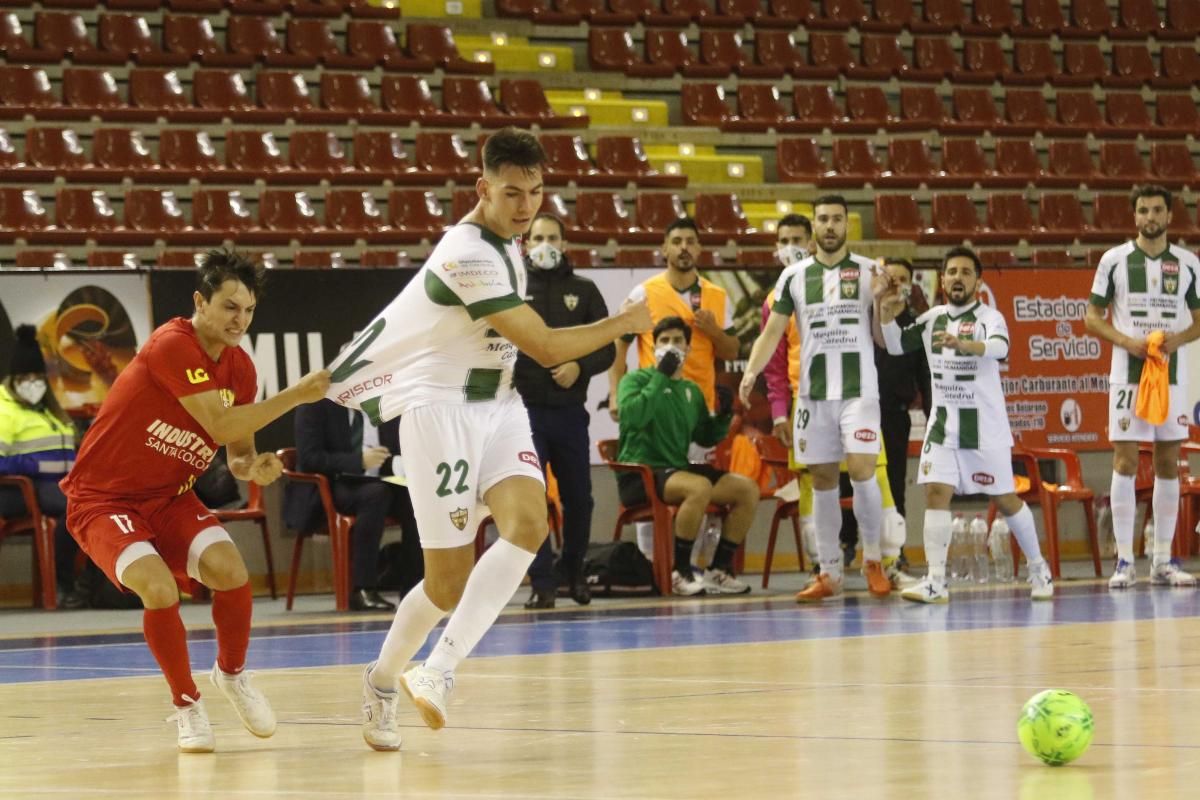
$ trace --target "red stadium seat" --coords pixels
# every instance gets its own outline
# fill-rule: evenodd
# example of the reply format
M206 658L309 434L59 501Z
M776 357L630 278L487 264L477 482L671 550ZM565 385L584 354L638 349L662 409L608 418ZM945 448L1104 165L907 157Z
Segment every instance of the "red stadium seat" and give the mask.
M808 44L808 59L805 67L795 76L806 79L833 79L843 72L848 72L851 65L858 63L852 53L845 35L839 32L810 32Z
M224 179L226 172L207 133L203 131L172 128L164 128L159 135L159 161L162 173L186 180L193 177L203 180Z
M964 45L964 68L952 73L952 80L956 82L989 83L1007 77L1011 70L999 40L995 39L967 39Z
M76 63L91 64L122 64L125 59L119 54L100 50L90 38L87 27L81 15L75 13L38 11L34 16L35 42L39 50L55 52L68 56Z
M193 192L192 201L192 223L195 230L215 239L227 238L235 234L249 231L254 228L254 221L249 207L239 190L221 189L199 189Z
M422 125L437 126L457 126L465 123L454 115L446 113L435 105L428 83L422 78L416 75L385 75L382 80L380 92L382 105L385 112L397 115L402 122L419 121Z
M113 251L95 250L89 250L87 254L87 266L93 268L110 268L141 269L142 265L140 259L136 253L120 250Z
M727 130L746 130L765 131L772 128L782 130L789 127L794 120L790 116L780 97L778 88L769 84L755 84L746 82L739 84L737 98L737 119L728 121L724 126Z
M1070 25L1062 30L1064 36L1098 39L1101 34L1107 33L1112 26L1112 18L1109 12L1106 0L1071 0Z
M952 97L954 119L946 124L947 128L958 133L981 133L987 131L998 131L1002 125L990 92L987 88L954 88Z
M1083 183L1088 183L1098 176L1086 141L1082 140L1063 140L1049 143L1047 162L1048 166L1047 175L1041 183L1051 186L1073 186Z
M288 163L272 132L234 128L227 132L225 142L226 165L229 170L252 179L259 178L274 177L290 171Z
M25 37L20 19L15 12L0 13L0 49L4 54L7 60L22 63L56 63L62 59L62 53L55 51L43 51L38 49Z
M1022 194L1011 194L993 193L988 196L987 205L987 226L1000 236L1013 241L1024 238L1031 238L1037 229L1027 199ZM1015 263L1015 259L1008 253L1008 263Z
M676 219L687 216L687 212L681 197L672 193L662 193L642 192L636 197L637 226L649 234L653 234L653 241L662 242L667 226Z
M284 40L274 28L272 17L266 16L245 16L235 15L228 18L226 32L227 47L230 53L251 57L254 60L272 65L299 69L315 67L319 61L316 56L288 53L285 48Z
M510 115L530 119L543 128L587 127L590 121L587 115L576 117L571 115L559 116L552 108L539 81L535 79L502 79L499 83L499 106Z
M682 175L665 175L652 166L647 157L639 138L624 136L599 136L596 140L596 167L602 172L626 182L636 182L639 187L684 187L687 183L687 178Z
M1071 241L1082 236L1091 229L1085 220L1078 196L1072 192L1068 194L1042 194L1039 201L1039 224L1047 239L1059 241Z
M1166 0L1166 14L1167 24L1164 30L1157 32L1157 39L1194 39L1200 32L1200 6L1190 0Z
M155 179L158 172L158 164L141 131L125 128L98 128L93 135L93 161L97 167L110 172L114 179L118 181L123 177L129 176L139 180ZM104 180L98 175L93 180Z
M720 126L736 118L726 105L724 90L719 84L705 83L684 83L681 90L680 104L684 123L690 125Z
M196 107L218 113L218 117L228 115L233 116L238 119L245 119L256 115L257 113L245 82L240 73L223 70L196 70L193 74L193 95Z
M927 32L948 33L963 26L966 21L963 3L952 0L924 0L922 17L912 22L911 27L914 32Z
M1072 267L1076 266L1076 261L1069 251L1064 249L1055 249L1053 250L1037 250L1033 252L1031 260L1034 267L1040 267L1053 268L1064 267Z
M878 185L889 186L918 187L922 182L936 183L946 185L941 180L941 175L935 165L927 141L923 139L892 139L888 144L888 158L887 169L877 179Z
M347 267L346 261L342 252L326 250L301 250L294 253L292 259L293 269L343 269Z
M362 268L409 269L412 265L408 252L391 250L365 250L360 253L358 265Z
M1066 25L1059 0L1024 0L1022 18L1021 23L1014 26L1013 31L1014 36L1036 36L1047 37L1063 29Z
M600 172L592 161L582 137L566 134L544 134L538 138L547 158L543 175L547 184L562 185L572 181L581 186L623 186L624 181L609 174Z
M765 7L772 5L761 0L717 0L716 6L719 13L730 16L741 16L750 22L756 33L764 28L776 28L795 29L799 24L801 17L778 16L771 8ZM801 0L802 3L809 0Z
M1056 126L1050 116L1040 90L1030 89L1009 89L1005 96L1005 124L1003 130L1005 134L1029 136L1039 132L1046 132Z
M1117 24L1108 34L1115 37L1144 39L1148 35L1155 35L1162 31L1164 26L1158 14L1156 0L1120 0L1118 11Z
M417 190L391 190L388 200L388 218L398 240L415 242L438 237L450 226L442 206L433 192Z
M128 109L121 94L115 77L107 70L72 68L64 68L62 72L62 88L64 105L77 110L94 113L108 112L108 117L131 116L131 114L116 114L111 112L120 109Z
M71 180L87 180L92 164L76 131L62 128L40 128L28 128L25 138L25 162L31 167L48 169Z
M930 243L956 243L964 239L976 241L991 241L1002 237L986 229L979 219L973 201L965 195L957 194L941 194L935 193L932 198L931 215L931 229L921 239Z
M819 23L826 25L836 24L840 27L847 28L854 26L860 26L869 20L870 16L863 0L825 0L822 4L824 13Z
M300 114L310 114L317 110L303 73L292 71L259 71L255 77L255 87L259 106L265 110L279 113L285 116L296 116Z
M948 37L940 36L914 37L913 52L913 62L914 70L927 78L932 76L936 79L940 79L949 75L959 68L958 60Z
M938 182L946 186L970 185L977 183L990 187L1007 187L1024 185L1027 181L1023 179L1000 175L989 163L978 139L942 139L942 174Z
M173 70L141 69L134 68L129 71L129 103L131 108L162 115L178 113L193 106L186 94L177 72Z
M1062 74L1053 78L1054 85L1067 86L1087 86L1099 82L1109 74L1109 66L1097 42L1086 42L1068 42L1064 45Z
M816 183L824 176L828 169L823 160L820 146L814 138L785 138L781 137L777 139L776 152L776 162L779 181L784 182Z
M710 0L662 0L663 12L667 14L687 16L699 24L700 28L721 27L728 27L741 28L745 23L745 19L739 16L727 15L717 13Z
M397 131L355 130L353 142L354 164L358 172L390 176L395 181L416 171L410 162L402 140Z
M1154 78L1151 83L1156 87L1185 89L1193 84L1200 83L1200 55L1194 46L1187 45L1179 46L1163 46L1160 52L1161 62L1161 75Z
M386 218L371 192L358 189L332 189L325 195L325 224L328 229L347 233L356 238L375 237L390 230Z
M427 59L449 72L477 74L492 74L495 66L490 63L478 63L465 60L461 56L449 27L427 24L410 23L407 27L406 47L409 54L420 59Z
M139 64L148 65L185 65L191 57L183 54L167 54L153 37L145 16L141 15L108 13L99 16L98 25L98 44L101 49L118 57L123 61L134 61Z
M903 28L908 27L915 17L913 0L877 0L872 4L873 15L872 19L859 25L862 30L897 32Z
M1059 92L1056 97L1057 130L1072 135L1085 135L1090 132L1099 132L1106 128L1098 106L1091 92Z
M810 131L817 131L844 124L844 117L837 106L832 87L827 85L797 84L793 88L793 110L795 121L792 127L797 130Z
M315 207L306 192L290 189L265 189L260 193L258 214L259 218L258 230L253 234L255 240L263 242L281 242L300 237L310 237L322 228Z
M728 30L707 30L700 33L700 50L701 60L708 65L726 65L725 75L730 68L740 76L745 77L770 78L781 78L786 70L780 66L759 64L744 51L741 33Z
M306 18L294 18L287 21L286 43L288 51L293 55L309 60L317 60L328 67L346 69L368 69L376 63L375 59L344 53L334 35L330 22L324 19Z
M652 29L646 31L644 41L646 68L636 63L629 65L626 69L627 74L634 76L649 76L659 74L663 67L670 67L670 74L681 74L687 77L726 77L732 73L732 65L728 63L702 63L700 57L689 48L686 32L672 30L658 30Z
M206 17L177 14L169 14L163 16L163 38L164 48L168 53L187 57L190 60L200 60L204 65L238 67L251 65L254 61L254 55L230 53L218 40L210 20Z
M980 250L976 252L985 267L1004 268L1018 265L1018 260L1011 250Z
M852 67L850 73L851 77L867 79L886 79L894 75L906 77L911 70L911 66L905 57L898 40L894 35L863 35L861 42L861 67Z
M933 87L924 87L902 86L900 92L900 107L902 124L907 128L918 130L938 130L946 121L945 108L941 99Z
M1032 141L1025 139L997 140L994 159L995 168L999 176L1021 183L1031 182L1040 183L1047 174L1040 161Z
M600 192L581 192L576 196L575 211L575 228L571 233L572 238L582 242L604 244L609 238L624 242L654 240L653 236L647 237L636 225L633 216L625 206L619 194Z
M331 130L299 130L291 133L289 140L289 158L292 170L310 176L310 180L317 181L325 179L335 182L346 177L353 169L338 136Z
M445 77L442 84L443 106L446 112L479 124L485 127L501 127L511 124L524 124L525 120L517 119L503 111L497 106L486 81L467 77Z
M1015 25L1015 20L1011 0L975 0L972 22L961 25L964 35L982 35L999 36L1012 30Z
M75 267L67 253L59 250L21 250L14 255L14 266L19 269L38 269L69 270ZM54 606L45 606L49 609Z
M832 169L821 181L822 185L835 186L852 186L875 182L883 169L874 154L874 146L868 139L837 139L833 144Z
M789 31L775 30L758 30L755 34L754 46L756 63L766 67L780 70L793 75L801 74L806 66L806 61L803 53L796 44L794 34Z
M0 189L0 241L10 243L17 237L32 239L34 234L47 231L54 228L36 190L2 185Z
M387 22L376 20L350 20L346 26L347 51L352 56L369 60L373 63L382 65L385 70L396 70L422 72L432 72L435 66L432 59L415 57L405 54L400 48L393 25Z
M597 71L619 71L624 72L636 65L644 65L645 61L634 47L632 36L628 31L615 28L607 28L591 27L588 36L588 57L590 69Z
M881 88L876 86L849 86L846 90L846 107L849 123L842 123L840 127L850 130L871 130L888 127L898 127L899 120L891 114L886 96Z
M1093 206L1093 231L1084 237L1085 241L1114 241L1124 237L1130 231L1133 214L1127 194L1115 195L1096 194Z
M922 218L916 199L911 194L875 194L875 205L876 237L882 239L917 241L926 232L926 226Z
M641 249L626 247L617 248L614 265L618 267L637 268L650 268L661 269L663 265L661 250Z
M1049 42L1045 40L1017 40L1014 45L1013 57L1014 71L1004 78L1005 83L1017 85L1040 85L1061 74L1061 70L1057 62Z
M1183 199L1179 194L1175 194L1172 199L1171 224L1172 235L1186 239L1193 246L1200 241L1200 228L1193 220Z
M342 115L348 115L354 118L363 119L380 113L380 109L375 105L367 78L364 74L351 72L323 72L321 76L320 89L320 98L322 107Z
M121 226L106 192L97 189L71 186L59 188L55 196L55 219L59 233L55 235L61 242L82 242L88 238L102 239L104 234L111 233Z
M1132 136L1139 132L1143 132L1148 136L1163 136L1161 132L1154 131L1149 112L1140 94L1135 92L1109 92L1105 98L1105 111L1107 122L1111 127L1109 131L1099 131L1099 135Z
M1105 86L1124 87L1137 87L1149 83L1157 77L1157 70L1148 48L1143 44L1114 44L1112 52L1113 64L1112 75L1105 78L1103 82Z
M736 238L741 244L756 243L764 244L774 241L775 235L761 232L750 226L737 194L696 194L695 199L695 220L700 230L702 240L716 241Z
M158 239L170 241L172 235L190 229L179 200L172 190L138 188L126 190L124 205L124 226L128 232L119 236L120 244L148 244Z
M1200 135L1200 114L1191 98L1185 94L1159 94L1156 98L1156 121L1158 130L1171 136L1191 134ZM0 90L3 86L3 78L0 72Z
M1099 159L1099 172L1111 185L1118 186L1141 183L1150 177L1146 166L1139 153L1136 142L1128 141L1110 141L1101 143Z
M1182 185L1200 185L1200 175L1197 171L1187 144L1183 142L1155 142L1151 148L1151 170L1156 182L1173 186Z
M480 175L480 169L471 162L467 149L461 137L455 133L422 131L416 134L414 156L414 163L429 175L443 181L452 178L461 183L466 180L473 180Z

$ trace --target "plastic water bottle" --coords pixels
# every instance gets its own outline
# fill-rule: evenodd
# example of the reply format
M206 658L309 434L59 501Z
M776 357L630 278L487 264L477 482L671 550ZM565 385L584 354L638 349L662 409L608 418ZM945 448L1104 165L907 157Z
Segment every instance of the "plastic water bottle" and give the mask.
M992 525L989 535L989 548L994 568L995 582L1000 583L1010 583L1013 578L1013 563L1010 542L1010 529L1005 519L1001 516L997 516Z
M1153 553L1154 549L1155 535L1154 520L1148 516L1144 524L1143 531L1143 547L1146 553Z
M1096 518L1100 553L1102 560L1106 562L1112 560L1116 554L1116 544L1111 511L1111 502L1109 496L1102 496L1097 502Z
M721 529L721 521L719 517L708 513L705 517L703 526L697 537L697 541L693 548L692 559L694 566L702 570L710 566L720 539Z
M967 579L967 545L966 540L967 530L966 521L961 513L956 513L953 518L951 530L951 537L948 555L950 579L954 582L960 582Z
M990 569L987 545L988 527L986 522L980 514L976 514L969 526L969 537L973 562L974 582L984 584L988 582Z

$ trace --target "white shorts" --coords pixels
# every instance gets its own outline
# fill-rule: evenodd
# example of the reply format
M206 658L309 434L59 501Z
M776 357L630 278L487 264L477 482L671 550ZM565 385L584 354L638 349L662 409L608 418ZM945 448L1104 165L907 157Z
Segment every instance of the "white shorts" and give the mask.
M877 456L880 450L880 414L878 398L857 398L846 400L815 400L805 397L797 397L793 421L793 449L795 460L800 464L818 464L839 463L850 453Z
M1110 384L1108 437L1110 441L1129 441L1142 442L1165 441L1181 441L1189 438L1190 408L1186 399L1185 387L1178 385L1169 386L1169 406L1167 418L1162 424L1155 426L1135 414L1139 386L1135 384Z
M425 406L405 412L400 423L401 454L422 547L429 549L453 548L471 543L475 538L477 526L488 513L482 497L502 479L514 476L527 476L544 483L543 473L533 443L527 411L515 391L508 398L475 404Z
M1002 495L1014 492L1011 449L1006 447L983 450L952 448L929 442L923 445L918 468L918 484L934 483L950 485L958 495L976 494Z

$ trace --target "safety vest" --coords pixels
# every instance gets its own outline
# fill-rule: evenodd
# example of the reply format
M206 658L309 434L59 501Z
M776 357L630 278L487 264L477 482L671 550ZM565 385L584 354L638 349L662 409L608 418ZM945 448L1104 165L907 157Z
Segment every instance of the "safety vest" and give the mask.
M70 470L75 458L75 433L73 427L47 410L32 409L22 405L4 385L0 390L0 466L4 467L0 471L43 478L60 478Z
M678 291L668 282L665 272L647 280L643 284L651 317L656 323L666 317L677 316L683 319L689 326L693 325L695 311L701 308L711 311L721 329L727 328L731 321L725 319L726 293L723 288L699 276L699 305L696 309L682 299ZM704 334L693 326L689 352L684 364L682 377L692 381L699 386L710 410L715 409L716 364L713 342ZM638 367L642 368L654 365L654 339L652 331L646 331L638 336Z

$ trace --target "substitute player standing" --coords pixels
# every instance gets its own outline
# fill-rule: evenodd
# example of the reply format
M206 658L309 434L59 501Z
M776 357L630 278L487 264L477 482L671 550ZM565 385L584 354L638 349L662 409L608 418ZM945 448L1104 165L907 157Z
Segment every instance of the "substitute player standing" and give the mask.
M251 625L252 595L245 564L228 534L191 490L195 481L206 470L219 446L226 445L229 468L236 478L266 485L279 478L283 466L273 453L256 453L254 433L299 404L321 399L330 382L324 369L304 376L297 384L257 404L257 375L249 355L238 346L251 321L263 287L264 270L233 251L209 251L199 267L194 316L174 319L156 329L112 386L83 442L74 468L61 484L68 499L68 527L80 546L113 583L136 592L145 607L143 625L146 642L168 681L177 710L178 746L183 752L212 752L215 740L190 669L185 631L179 613L179 584L192 578L213 590L212 612L219 653L209 678L233 704L245 727L258 737L272 736L276 720L267 699L250 684L244 669Z
M1195 578L1182 570L1171 554L1179 507L1178 461L1181 441L1187 439L1191 407L1185 395L1187 361L1177 351L1200 336L1200 299L1197 288L1200 259L1184 248L1167 242L1172 194L1161 186L1147 185L1134 188L1131 198L1137 237L1104 253L1097 267L1086 316L1087 329L1112 343L1108 436L1113 446L1113 473L1110 492L1113 525L1119 559L1108 586L1113 589L1129 588L1136 582L1133 547L1136 505L1134 484L1140 442L1153 442L1155 478L1153 493L1154 538L1151 583L1156 585L1195 586ZM1160 352L1168 355L1169 403L1165 422L1155 425L1135 415L1143 364L1147 354L1147 334L1156 330L1167 333ZM1105 309L1111 309L1111 320L1105 319Z
M375 750L396 750L401 742L395 717L398 688L404 688L431 729L444 727L456 666L467 656L514 593L547 533L545 487L525 408L512 386L512 372L518 349L548 368L596 351L621 336L652 327L645 303L628 304L620 314L587 325L552 329L525 303L526 275L519 242L541 205L545 154L534 135L508 127L489 137L483 151L484 174L477 183L478 204L459 224L447 232L414 278L334 364L329 396L341 404L358 407L376 422L401 415L401 450L425 556L425 579L404 596L377 660L365 668L363 681L364 739ZM489 509L501 538L475 564L474 541L477 525ZM425 664L402 671L444 615L457 606Z
M1008 329L1004 316L976 298L983 266L975 253L965 246L949 249L943 260L941 283L948 303L933 307L902 329L895 319L906 305L896 282L880 298L879 321L889 354L898 356L924 348L931 372L932 406L919 465L918 482L925 486L924 542L929 571L926 579L900 593L905 600L928 603L947 603L946 559L951 537L950 502L954 494L984 494L993 496L1027 558L1032 599L1045 600L1054 596L1050 570L1040 552L1034 519L1027 505L1015 494L1011 460L1012 440L998 363L1009 355Z

